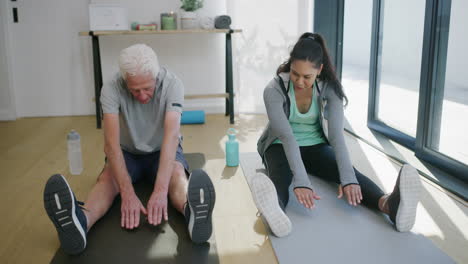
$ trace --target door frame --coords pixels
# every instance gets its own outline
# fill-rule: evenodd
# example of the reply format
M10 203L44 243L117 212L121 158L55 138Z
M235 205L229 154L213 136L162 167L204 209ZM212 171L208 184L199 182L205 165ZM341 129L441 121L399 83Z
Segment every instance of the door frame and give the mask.
M315 1L314 4L313 24L314 32L321 34L325 38L330 57L335 67L335 71L338 79L341 80L342 68L342 55L344 11L344 0L329 0L325 1Z
M0 50L0 53L4 53L6 60L5 67L6 65L6 79L5 84L7 85L7 89L10 101L9 107L5 108L0 108L0 121L9 120L16 120L17 116L16 107L15 93L14 88L14 81L12 69L12 65L13 61L11 56L7 55L12 53L11 45L10 22L13 16L10 12L9 0L0 0L0 27L4 33L0 37L0 41L4 41L4 50Z

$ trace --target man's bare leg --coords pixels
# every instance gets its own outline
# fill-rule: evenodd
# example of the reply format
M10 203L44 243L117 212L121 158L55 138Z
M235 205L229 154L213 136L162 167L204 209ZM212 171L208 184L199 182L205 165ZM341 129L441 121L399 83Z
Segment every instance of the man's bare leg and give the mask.
M185 214L184 210L184 206L187 201L187 196L188 180L183 165L179 162L175 161L174 169L172 174L171 179L169 186L169 197L172 204L175 209L183 214Z
M112 177L110 167L106 164L96 183L93 187L91 191L88 195L87 199L84 206L85 208L84 212L87 218L87 227L88 231L108 210L111 206L115 198L119 192L119 188L116 180Z

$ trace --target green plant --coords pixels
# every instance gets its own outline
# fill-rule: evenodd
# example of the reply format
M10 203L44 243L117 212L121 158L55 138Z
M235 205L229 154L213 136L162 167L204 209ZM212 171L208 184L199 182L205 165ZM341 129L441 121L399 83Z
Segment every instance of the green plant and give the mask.
M181 0L182 4L181 9L182 9L188 12L194 11L202 7L203 7L203 0Z

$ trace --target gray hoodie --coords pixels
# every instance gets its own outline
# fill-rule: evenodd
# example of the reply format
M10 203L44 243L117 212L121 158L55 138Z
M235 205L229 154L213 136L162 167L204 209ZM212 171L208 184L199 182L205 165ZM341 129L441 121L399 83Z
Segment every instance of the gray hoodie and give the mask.
M312 189L312 186L307 175L301 156L298 143L297 143L288 119L290 114L290 102L286 88L289 82L289 73L282 73L268 83L263 95L268 116L269 122L257 144L257 149L262 159L267 148L277 139L281 140L291 170L293 174L293 188L303 187ZM358 184L349 156L343 133L344 129L343 123L344 117L343 101L338 97L333 88L328 82L316 81L314 88L314 96L318 94L321 127L328 142L334 150L340 175L340 181L343 186L350 184Z

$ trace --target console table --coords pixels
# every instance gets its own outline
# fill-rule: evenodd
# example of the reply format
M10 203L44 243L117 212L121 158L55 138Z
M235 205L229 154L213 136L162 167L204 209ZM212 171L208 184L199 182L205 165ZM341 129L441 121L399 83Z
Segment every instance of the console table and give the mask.
M230 123L234 124L234 99L233 84L232 61L232 53L231 34L242 32L240 29L199 29L195 30L166 30L144 31L84 31L79 33L80 36L91 36L92 40L94 77L95 91L96 119L97 128L101 128L102 115L100 101L100 96L103 83L100 53L99 42L99 36L122 35L141 35L164 34L186 34L209 33L221 33L226 35L225 48L225 54L226 82L225 93L213 94L208 94L186 95L185 99L217 98L225 98L225 116L230 115Z

